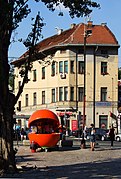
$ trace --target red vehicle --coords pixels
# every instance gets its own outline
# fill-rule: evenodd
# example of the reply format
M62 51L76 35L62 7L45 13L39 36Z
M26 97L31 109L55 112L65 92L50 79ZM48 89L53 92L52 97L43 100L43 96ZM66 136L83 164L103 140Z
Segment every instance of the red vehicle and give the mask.
M58 132L59 124L60 126L58 118L55 113L52 112L52 111L45 109L41 109L43 110L38 110L33 113L29 119L28 124L31 129L31 133L28 134L28 137L30 141L30 147L32 150L32 152L35 152L37 148L45 148L47 150L49 148L56 146L58 141L60 140L60 133Z

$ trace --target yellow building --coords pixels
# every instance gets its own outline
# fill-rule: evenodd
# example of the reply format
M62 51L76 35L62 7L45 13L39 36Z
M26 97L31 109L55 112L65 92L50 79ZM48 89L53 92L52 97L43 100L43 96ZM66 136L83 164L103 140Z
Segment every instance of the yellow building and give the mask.
M92 123L94 123L96 127L108 128L112 123L115 125L116 120L114 119L117 114L118 86L118 51L119 45L114 35L107 26L106 24L97 25L93 25L92 21L89 21L86 25L82 23L77 25L72 24L70 29L64 31L59 29L58 34L41 41L37 46L39 50L38 52L39 60L33 61L32 68L28 75L28 84L27 82L16 106L16 115L31 115L35 110L40 109L47 108L55 112L60 117L60 122L65 124L69 129L73 130L84 125L88 126ZM25 53L17 60L13 62L15 69L15 94L16 94L22 82L22 79L19 73L20 71L20 67L24 62L26 56L27 58L27 53ZM114 115L113 119L110 114Z

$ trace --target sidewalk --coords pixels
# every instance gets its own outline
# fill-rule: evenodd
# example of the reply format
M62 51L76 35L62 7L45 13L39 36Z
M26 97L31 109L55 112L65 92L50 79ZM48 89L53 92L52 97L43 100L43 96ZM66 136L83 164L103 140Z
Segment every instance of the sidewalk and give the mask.
M39 151L35 153L31 153L29 146L19 146L17 156L16 154L17 165L20 170L20 174L10 175L9 174L9 178L26 178L47 179L79 179L77 178L85 179L89 178L100 179L104 178L108 179L113 178L118 179L116 178L121 178L121 148L117 147L112 148L111 150L110 146L105 146L103 147L99 145L98 144L95 151L90 151L90 148L82 149L80 149L79 145L79 141L76 141L71 149L66 147L64 148L60 147L58 151L45 152L41 152ZM87 147L89 147L88 144Z

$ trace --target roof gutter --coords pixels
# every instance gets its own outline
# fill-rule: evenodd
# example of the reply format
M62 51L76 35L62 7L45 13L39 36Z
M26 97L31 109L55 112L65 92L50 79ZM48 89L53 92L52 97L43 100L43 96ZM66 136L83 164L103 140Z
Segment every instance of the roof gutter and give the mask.
M52 46L51 46L47 48L45 48L40 51L37 52L42 55L42 58L46 57L48 55L47 52L47 51L51 50L55 50L59 48L66 47L75 47L79 46L83 47L84 46L83 42L82 44L59 44L55 46L56 45ZM121 46L118 44L86 44L86 46L91 47L89 46L94 47L96 46L101 47L115 47L119 48ZM17 60L11 63L14 65L17 65L18 64L23 62L21 61L25 62L23 61L28 58L28 54L26 57L20 58Z
M84 46L83 42L82 44L60 44L55 46L51 46L42 50L43 51L39 51L39 52L43 53L42 52L52 49L60 47L74 46ZM117 47L119 48L121 46L118 44L86 44L86 46L105 46L106 47L107 46L112 47L110 46Z

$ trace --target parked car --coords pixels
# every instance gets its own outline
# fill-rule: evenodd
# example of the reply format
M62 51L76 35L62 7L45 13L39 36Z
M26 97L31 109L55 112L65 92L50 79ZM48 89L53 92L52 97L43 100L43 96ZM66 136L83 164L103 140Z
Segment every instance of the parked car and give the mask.
M121 142L121 133L115 135L115 140L119 142L120 140Z
M75 130L73 131L72 131L71 135L76 137L79 138L81 137L82 133L82 131L80 130Z
M106 140L110 140L109 131L109 129L104 129L106 133Z
M100 128L95 128L96 132L96 140L102 140L102 141L110 139L109 138L109 130ZM90 135L91 131L90 133L91 128L88 128L87 131L87 139L90 139Z

